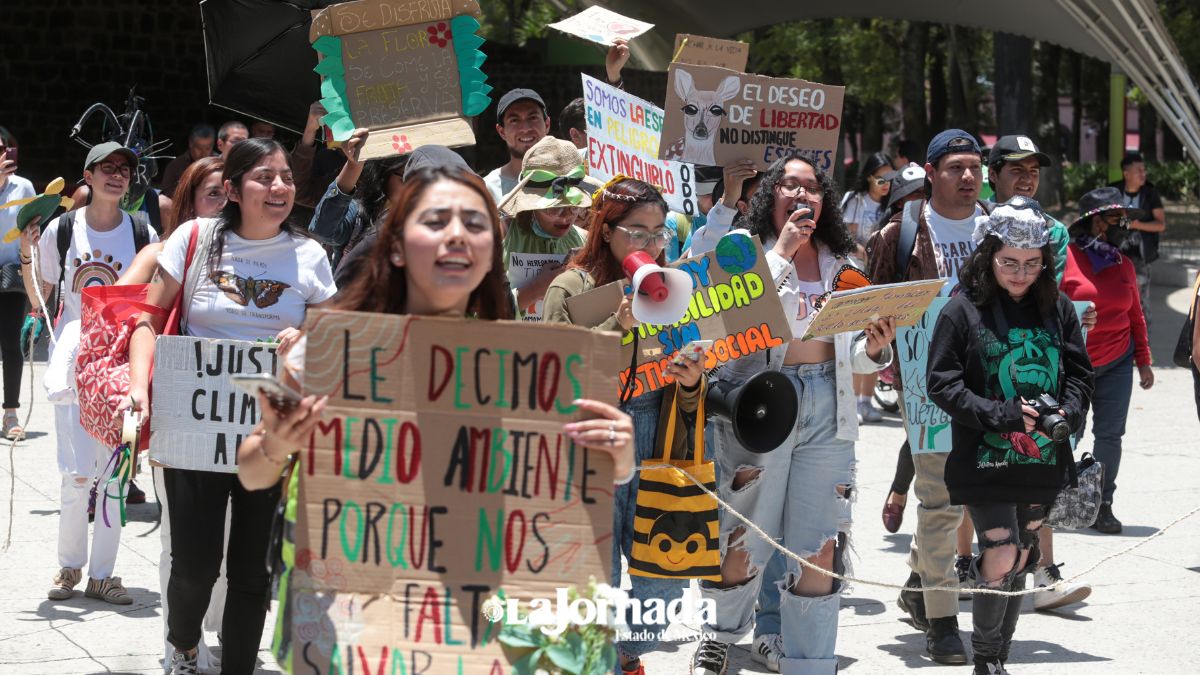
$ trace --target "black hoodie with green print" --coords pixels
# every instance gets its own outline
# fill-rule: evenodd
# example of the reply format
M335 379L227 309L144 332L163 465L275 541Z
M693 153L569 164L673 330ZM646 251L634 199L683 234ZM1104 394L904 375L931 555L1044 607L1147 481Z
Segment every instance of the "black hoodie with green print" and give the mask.
M953 446L945 467L945 479L953 504L1013 503L1046 504L1052 502L1064 483L1071 458L1069 445L1060 453L1041 432L1025 433L1020 399L1030 400L1046 392L1057 398L1073 431L1079 429L1086 415L1093 388L1093 377L1078 317L1070 300L1060 293L1053 317L1042 317L1034 298L1029 295L1017 302L1001 290L995 302L980 308L964 293L950 300L942 311L932 334L928 367L928 390L931 400L951 415Z

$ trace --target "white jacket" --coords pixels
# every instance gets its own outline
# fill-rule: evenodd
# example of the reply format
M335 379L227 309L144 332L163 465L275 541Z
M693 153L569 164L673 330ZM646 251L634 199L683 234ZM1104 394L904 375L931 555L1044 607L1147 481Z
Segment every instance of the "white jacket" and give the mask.
M838 430L837 437L842 440L858 441L857 403L853 388L852 373L873 373L887 368L891 363L893 356L890 344L880 355L880 362L874 361L867 355L865 333L844 332L834 336L836 371ZM780 256L772 250L776 238L762 241L766 259L783 307L784 315L791 321L798 315L801 299L798 280L793 263ZM689 256L701 255L715 248L718 241L731 231L750 235L745 229L731 230L732 220L736 211L718 202L708 213L706 225L695 232ZM787 344L770 349L769 360L751 356L730 362L717 371L714 378L739 383L766 369L778 370L782 368ZM854 265L848 258L834 256L825 245L818 243L820 275L824 289L829 292L837 271L844 265Z

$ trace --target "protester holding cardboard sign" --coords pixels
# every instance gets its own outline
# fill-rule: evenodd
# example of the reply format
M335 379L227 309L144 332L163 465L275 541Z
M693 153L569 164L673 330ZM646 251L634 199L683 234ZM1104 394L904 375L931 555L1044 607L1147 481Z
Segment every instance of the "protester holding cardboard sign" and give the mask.
M483 181L463 167L426 167L410 173L386 223L379 231L379 241L362 264L361 271L336 302L339 309L419 317L470 317L488 322L514 316L501 260L500 221ZM262 423L241 447L239 478L248 489L261 490L277 485L289 455L310 446L310 440L330 397L307 396L287 415L267 409ZM597 418L564 425L562 433L581 446L613 454L615 477L628 481L633 471L633 421L614 407L591 399L572 402ZM281 607L274 648L278 662L289 672L302 650L307 661L324 658L293 642L293 629L301 623L303 607L290 601L289 593L301 593L295 574L299 562L294 544L286 538L281 555L288 577L281 581ZM283 380L298 390L305 375L307 341L303 339L288 356ZM293 524L299 511L297 470L289 473L287 517ZM490 662L495 645L472 642L449 650L460 659L482 649ZM442 445L430 442L426 447L426 464L447 461L448 446L441 453ZM386 636L399 659L401 643L412 638L390 633ZM412 430L430 439L438 432L418 425ZM447 603L446 634L449 643L451 606ZM373 401L391 404L392 399L372 394ZM469 602L454 614L468 616ZM305 466L311 456L306 454L298 466Z
M886 318L870 324L864 334L841 333L825 341L793 341L770 351L768 359L742 359L727 366L715 377L739 384L764 369L781 370L795 386L801 409L790 437L773 451L758 455L740 446L730 424L718 419L712 422L722 497L797 555L828 570L835 568L835 555L846 556L846 547L835 545L849 532L849 498L853 490L854 445L859 431L850 374L880 370L890 364L894 325ZM841 221L831 178L806 159L791 154L774 162L762 177L743 222L762 239L773 279L796 338L804 334L810 315L809 299L829 291L855 244ZM703 597L717 601L717 622L702 629L713 637L702 640L693 659L693 672L714 675L725 673L728 649L750 630L756 596L772 549L731 516L721 512L721 540L734 543L722 558L722 581L702 583ZM835 644L840 589L830 577L807 571L790 559L780 606L782 636L760 635L754 642L769 645L783 668L829 673L836 669ZM754 162L740 162L726 169L725 198L709 212L708 224L694 235L693 253L714 248L729 230L743 181L750 176Z
M263 138L241 141L228 154L223 175L229 199L219 218L203 223L191 261L187 257L192 228L181 228L168 240L159 259L160 283L152 286L147 301L160 307L170 307L181 293L181 333L197 337L249 340L277 339L283 347L295 341L307 309L329 300L335 291L328 262L322 248L286 222L296 196L288 156L279 143ZM166 592L170 605L168 639L176 649L172 665L175 673L195 673L201 624L223 558L226 562L228 592L223 623L224 634L223 667L226 672L252 672L264 621L270 580L263 566L277 491L252 493L242 488L232 474L167 468L163 473L170 510L172 537L171 577ZM164 326L165 318L146 314L130 340L131 396L135 408L148 413L149 373L155 350L155 334ZM231 498L230 545L224 548L224 513Z
M642 181L617 176L598 192L598 201L594 201L587 245L551 285L546 295L545 320L551 322L578 323L570 315L565 299L626 277L621 264L629 254L642 250L660 265L665 265L664 246L675 235L664 225L667 207L662 195L652 186ZM639 564L630 557L635 537L634 528L639 479L636 474L631 482L620 487L614 497L613 585L619 588L623 558L633 568ZM663 389L622 402L622 410L634 418L637 463L649 463L663 450L656 445L659 434L659 417L663 402ZM703 371L699 359L681 358L668 364L667 373L679 386L669 401L687 413L694 413L701 396ZM665 603L680 597L687 583L686 578L663 578L671 572L655 569L656 576L631 575L631 597L641 601L659 597ZM622 672L642 674L640 657L657 647L657 640L619 642L618 649ZM633 316L631 296L628 291L607 319L591 328L624 331L634 328L638 322ZM633 634L660 634L668 626L663 623L629 623ZM682 554L688 536L679 539L679 554L686 563L690 555ZM625 393L632 394L632 386L628 386Z

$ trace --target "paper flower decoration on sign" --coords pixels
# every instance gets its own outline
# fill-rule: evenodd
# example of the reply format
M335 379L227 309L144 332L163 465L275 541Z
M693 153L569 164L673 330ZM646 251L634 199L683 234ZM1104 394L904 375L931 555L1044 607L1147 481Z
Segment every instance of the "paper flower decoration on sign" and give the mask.
M314 71L321 75L321 101L327 113L321 122L331 129L334 141L345 141L355 128L368 128L372 132L360 155L366 159L406 153L423 145L462 146L476 143L468 118L480 114L491 104L490 89L481 67L487 57L479 50L485 40L477 35L481 13L476 0L357 0L325 7L314 15L309 37L320 58Z

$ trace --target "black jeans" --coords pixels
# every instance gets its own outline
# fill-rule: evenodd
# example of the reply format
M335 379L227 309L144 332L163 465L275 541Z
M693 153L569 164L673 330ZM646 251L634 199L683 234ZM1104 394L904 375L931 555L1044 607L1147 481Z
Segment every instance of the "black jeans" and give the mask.
M891 488L891 491L900 494L907 494L915 477L915 468L909 441L905 440L899 451L896 469Z
M1194 386L1194 394L1198 418L1200 418L1200 369L1197 369L1196 365L1192 364L1191 368Z
M254 670L269 600L270 580L266 565L272 517L280 496L280 488L251 492L244 489L234 474L172 469L165 469L163 473L170 514L172 565L168 589L168 640L179 650L190 650L198 645L203 617L208 605L213 585L219 576L224 544L224 519L226 504L231 500L230 536L226 569L228 588L222 626L223 648L221 661L223 674L251 674Z
M19 407L19 398L24 362L20 344L20 334L26 312L26 299L23 292L0 292L0 354L3 370L3 403L1 407L5 409L14 409Z
M1038 531L1048 512L1048 507L1012 504L984 504L967 506L976 531L980 555L973 560L970 573L975 587L1011 591L1024 590L1028 573L1036 568L1040 556ZM1012 638L1020 614L1023 596L1010 597L985 594L973 596L972 606L973 622L972 643L975 663L1007 662ZM1001 579L985 579L981 566L990 551L1007 545L1017 545L1017 555L1012 568ZM1029 551L1023 567L1020 563L1020 551ZM997 530L1004 530L1000 537Z

